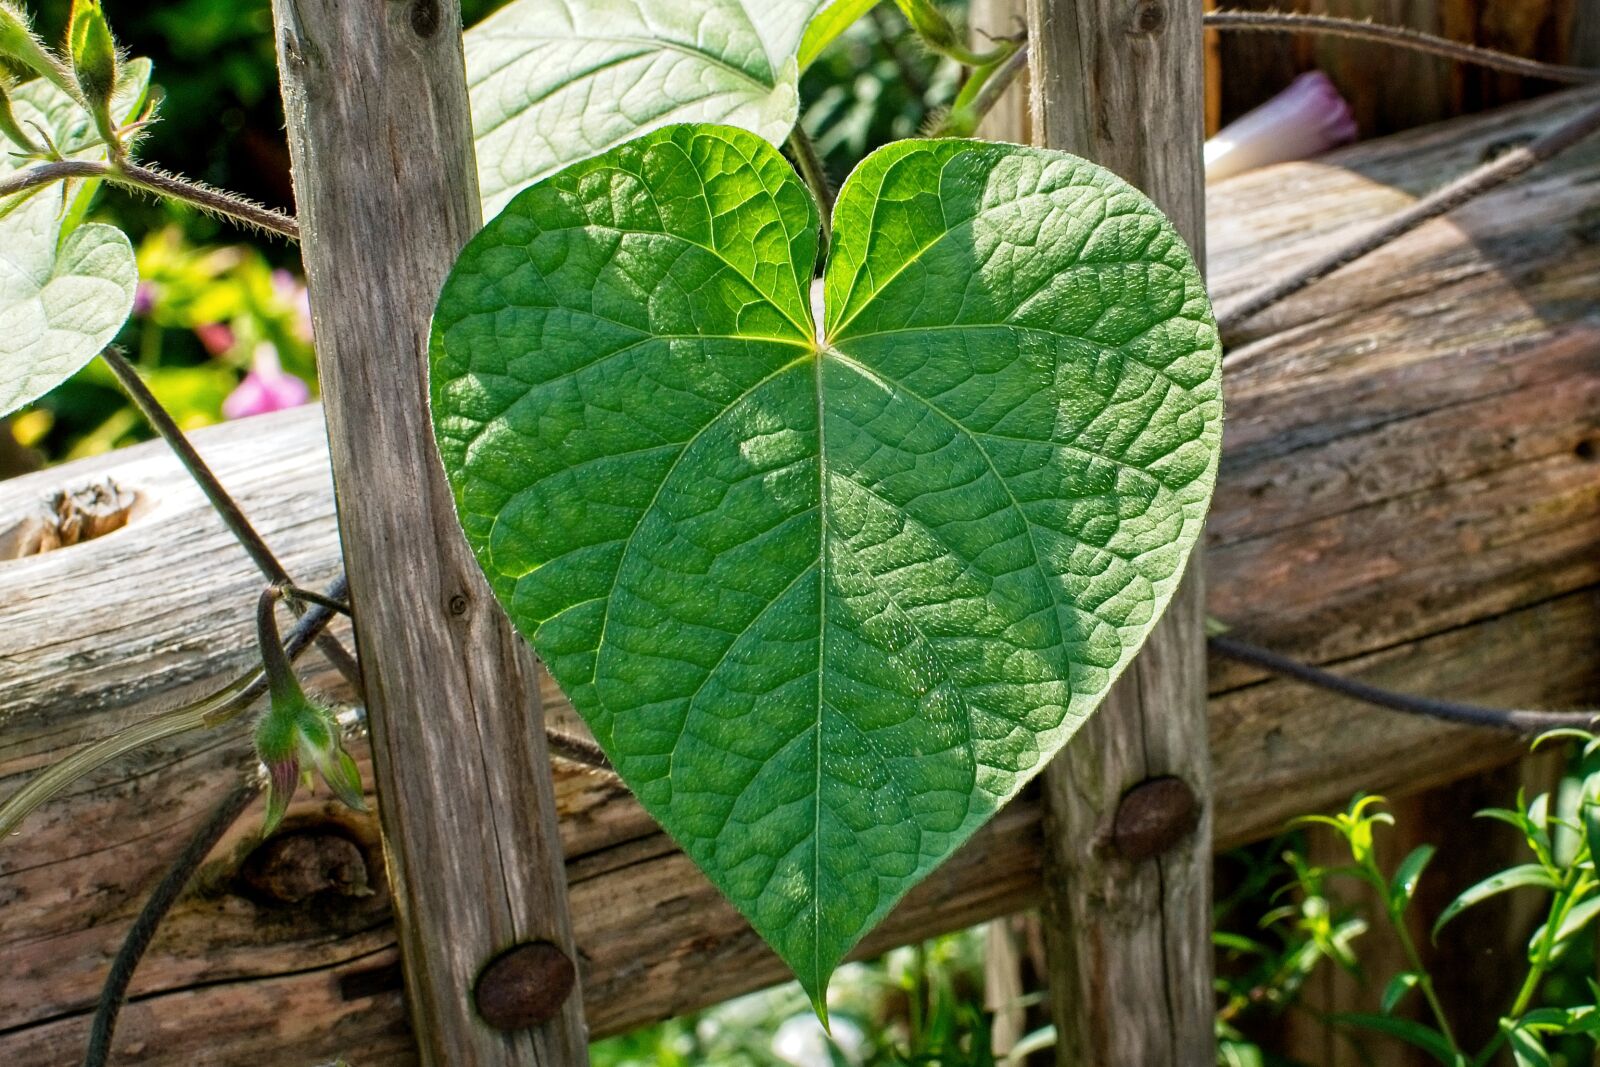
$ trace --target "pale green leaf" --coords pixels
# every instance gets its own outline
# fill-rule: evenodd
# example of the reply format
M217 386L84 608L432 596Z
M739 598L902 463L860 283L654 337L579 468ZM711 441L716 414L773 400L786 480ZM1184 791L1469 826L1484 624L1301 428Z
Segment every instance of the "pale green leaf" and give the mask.
M1391 1015L1406 993L1420 984L1421 979L1417 973L1408 971L1396 974L1386 985L1380 999L1380 1012L1384 1015Z
M112 340L131 311L137 279L134 255L127 237L110 225L76 225L91 190L80 190L64 205L59 186L50 186L0 202L0 416L38 398L71 376ZM104 146L93 145L94 125L87 113L58 88L39 78L12 91L14 114L25 127L43 129L59 148L80 159L105 158ZM141 106L149 79L150 63L141 60L125 64L114 103L117 117L124 120ZM0 177L28 164L0 151Z
M803 72L811 65L824 49L875 6L881 0L834 0L815 16L807 27L799 46L798 57L799 70Z
M1168 603L1209 501L1220 436L1219 345L1202 282L1177 234L1144 197L1102 169L1065 154L971 141L904 141L869 156L840 192L819 339L809 295L818 245L817 208L787 163L768 143L742 129L679 125L656 131L529 188L468 245L446 286L434 319L432 396L435 430L465 532L496 593L646 807L793 968L815 998L846 951L1042 767L1093 710Z
M798 118L798 51L804 30L826 0L516 0L465 33L465 52L481 192L486 216L499 211L518 190L572 163L595 155L642 133L675 122L715 122L746 128L775 143L782 143Z

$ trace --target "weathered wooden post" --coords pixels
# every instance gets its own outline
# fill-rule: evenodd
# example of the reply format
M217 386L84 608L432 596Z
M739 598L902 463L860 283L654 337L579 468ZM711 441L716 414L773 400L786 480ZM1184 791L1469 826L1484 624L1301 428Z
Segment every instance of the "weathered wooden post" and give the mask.
M1202 575L1198 553L1160 625L1101 708L1046 773L1046 937L1059 1063L1079 1067L1209 1067L1214 1062L1209 917L1211 828ZM1202 264L1204 260L1202 9L1200 0L1026 0L1031 58L1031 131L1036 143L1090 157L1144 190L1171 218Z
M273 0L275 29L345 560L359 622L358 645L367 692L385 843L412 1020L424 1063L445 1067L526 1064L572 1067L588 1059L550 774L531 653L499 610L459 531L429 425L425 357L432 308L454 257L481 222L461 46L459 5L453 0Z

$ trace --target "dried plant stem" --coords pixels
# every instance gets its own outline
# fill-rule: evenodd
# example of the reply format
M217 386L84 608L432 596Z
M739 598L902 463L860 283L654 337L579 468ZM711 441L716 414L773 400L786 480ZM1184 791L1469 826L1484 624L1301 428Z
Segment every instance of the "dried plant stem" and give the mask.
M208 213L230 219L250 227L299 241L299 226L293 216L254 203L236 195L126 160L118 163L67 160L39 164L17 172L0 182L0 198L68 179L97 179L121 186L164 196L186 203Z
M102 352L101 356L150 425L173 451L226 526L270 583L277 586L294 588L292 579L247 517L176 423L143 381L131 363L113 346ZM355 660L335 637L323 633L318 639L318 646L357 692L361 691L360 670ZM298 605L291 605L299 613L304 609Z
M1532 734L1565 727L1591 728L1600 718L1600 711L1559 712L1495 708L1400 693L1336 675L1267 649L1226 635L1209 637L1209 648L1217 654L1366 703L1404 713L1429 717L1453 723L1491 728L1523 734Z
M1412 29L1332 16L1285 12L1228 11L1207 12L1203 18L1205 27L1218 30L1318 34L1386 44L1509 73L1564 83L1585 84L1600 81L1600 70L1544 63L1428 34Z
M1600 103L1592 103L1577 114L1527 144L1511 150L1432 193L1365 234L1303 266L1282 279L1264 285L1218 310L1217 321L1225 340L1249 319L1340 269L1372 253L1431 220L1449 212L1527 173L1600 129Z

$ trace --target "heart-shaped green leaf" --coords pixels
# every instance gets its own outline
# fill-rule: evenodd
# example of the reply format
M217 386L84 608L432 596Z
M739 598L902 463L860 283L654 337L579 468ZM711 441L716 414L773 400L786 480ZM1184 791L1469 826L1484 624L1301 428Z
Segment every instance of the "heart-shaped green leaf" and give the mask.
M747 128L778 144L786 138L798 116L798 52L807 25L827 0L517 0L465 33L465 53L485 214L497 212L523 186L656 127L677 122L720 122Z
M66 206L56 185L0 201L0 416L38 398L71 376L110 343L132 309L137 281L135 258L127 237L115 227L97 224L76 225L93 190L78 188ZM93 118L61 90L39 78L12 91L13 109L19 123L32 134L42 130L68 158L104 159L105 147L94 142ZM125 121L143 102L151 69L147 60L125 63L112 106L119 121ZM0 149L0 178L26 164Z
M792 967L816 999L847 950L1045 764L1096 706L1168 603L1209 501L1220 437L1219 345L1202 282L1177 234L1145 197L1099 167L1061 153L971 141L901 141L866 159L839 194L820 339L807 298L818 248L818 211L787 162L758 136L723 127L671 126L531 186L468 245L446 286L434 321L432 395L435 430L466 534L494 589L642 802Z

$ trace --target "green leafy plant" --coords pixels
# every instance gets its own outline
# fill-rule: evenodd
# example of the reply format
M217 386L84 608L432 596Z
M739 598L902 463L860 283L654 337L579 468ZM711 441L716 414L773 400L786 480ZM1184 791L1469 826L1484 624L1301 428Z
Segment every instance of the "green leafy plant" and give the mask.
M1301 824L1328 826L1348 848L1351 864L1324 870L1297 862L1295 876L1304 900L1326 899L1325 883L1331 878L1352 878L1370 887L1409 964L1406 970L1384 977L1378 1013L1338 1013L1325 1017L1329 1024L1405 1042L1446 1067L1483 1067L1507 1051L1519 1067L1546 1067L1552 1063L1551 1042L1581 1038L1593 1048L1600 1045L1600 989L1591 981L1577 985L1584 991L1562 1003L1540 1003L1541 992L1600 912L1600 886L1595 863L1600 835L1600 738L1579 730L1557 730L1540 739L1572 739L1579 746L1571 768L1558 787L1529 801L1519 794L1514 807L1489 809L1478 814L1517 828L1533 860L1498 872L1461 892L1433 921L1434 935L1485 901L1516 889L1547 893L1544 919L1528 940L1525 969L1515 996L1499 1019L1495 1034L1479 1049L1464 1048L1436 991L1434 980L1409 929L1408 911L1435 850L1430 844L1413 849L1392 871L1385 871L1376 858L1374 839L1378 828L1393 823L1378 796L1358 796L1343 814L1305 817ZM1426 1022L1409 1019L1394 1013L1415 992L1426 1005ZM1335 950L1319 949L1315 954L1354 966L1355 954L1348 939Z
M843 186L813 322L819 210L788 164L760 136L727 127L679 124L646 135L531 186L469 244L446 285L433 325L433 413L464 530L495 590L640 799L790 965L820 1005L829 972L868 928L1023 785L1089 714L1160 615L1198 533L1214 476L1220 427L1219 348L1202 283L1176 233L1142 195L1097 166L1064 154L970 141L901 141L870 156Z

